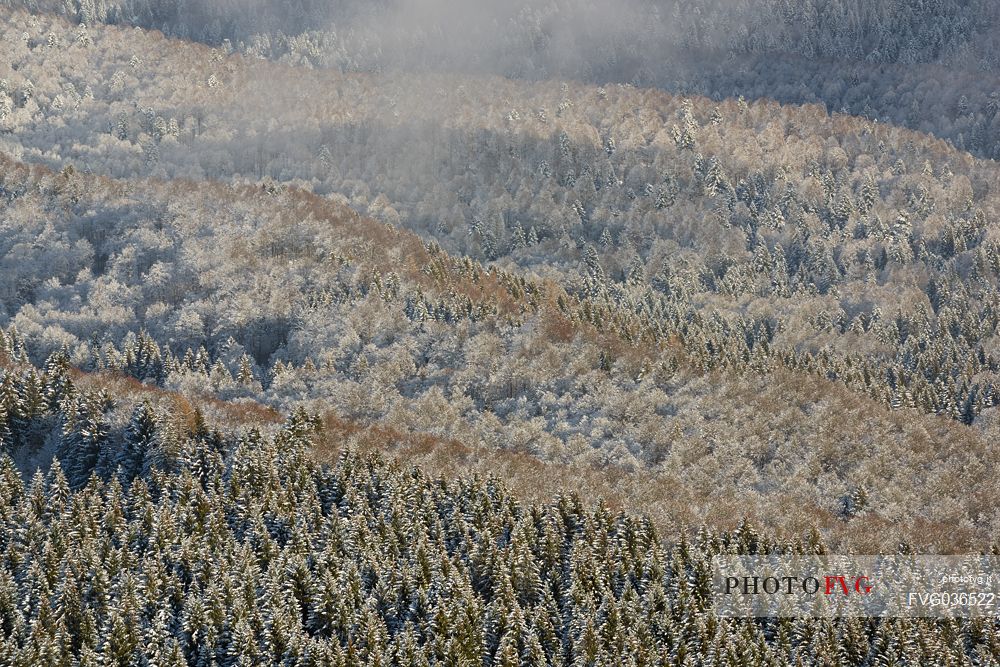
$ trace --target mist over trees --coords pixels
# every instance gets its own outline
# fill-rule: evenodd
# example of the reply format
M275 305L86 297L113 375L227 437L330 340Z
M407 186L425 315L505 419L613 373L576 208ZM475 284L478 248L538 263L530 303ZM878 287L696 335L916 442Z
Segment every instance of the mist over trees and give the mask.
M630 0L297 2L6 1L0 16L0 665L781 665L998 664L996 621L716 619L708 593L711 556L722 553L996 553L1000 408L1000 86L996 2Z
M90 44L68 43L75 30L64 24L34 29L56 41L12 43L15 70L7 85L14 93L31 81L32 97L11 113L7 146L23 157L123 176L138 173L185 178L272 178L332 196L384 222L411 228L449 251L558 280L572 295L595 304L588 318L603 310L640 322L662 341L678 334L708 367L782 366L810 370L895 407L913 407L970 423L997 404L996 295L1000 242L988 221L997 214L997 168L932 140L879 123L827 114L820 108L679 97L627 87L547 86L444 76L376 78L296 71L198 49L179 50L166 41L142 37L143 52L161 63L162 72L133 56L136 36L114 30L88 32ZM82 57L100 74L77 78ZM46 149L54 142L67 147L58 156Z
M43 0L30 7L60 13L81 23L135 24L171 35L217 45L225 41L286 48L297 39L317 40L320 53L328 50L362 69L393 67L474 68L512 76L544 74L570 76L575 72L602 73L620 77L653 65L661 55L713 49L734 54L768 52L794 53L809 57L884 63L956 63L989 71L998 64L994 52L998 13L994 4L983 0L900 3L890 0L810 0L792 3L782 0L735 2L731 0L630 0L611 6L586 0L516 0L503 4L452 0L391 0L324 3L307 0L278 5L261 0L176 2L160 0L96 3L91 0L47 4Z
M723 99L742 95L748 98L766 97L792 103L823 103L829 111L842 111L935 134L972 153L1000 159L1000 134L993 122L999 105L1000 9L990 0L919 2L836 0L734 2L730 0L629 0L610 4L583 0L519 0L504 3L458 0L399 0L387 2L276 3L266 2L88 2L29 4L58 13L87 26L99 23L137 25L251 55L307 67L333 68L344 72L439 71L498 74L518 79L542 80L557 78L600 84L619 82Z
M996 167L933 140L883 124L771 103L680 97L623 86L544 85L443 75L375 77L295 70L121 28L86 29L15 12L6 33L11 65L5 85L13 102L3 145L22 159L47 162L56 172L34 174L11 162L5 180L4 311L37 364L64 347L76 367L114 370L181 391L262 400L282 409L326 406L349 418L469 440L563 462L599 461L630 469L670 472L684 457L673 453L679 442L725 443L730 454L772 447L745 441L753 416L774 415L809 377L847 388L833 404L850 411L848 394L909 416L916 411L974 426L972 441L995 434L998 396L997 313ZM702 415L716 410L716 394L704 395L704 374L731 374L740 399L778 382L765 407L706 430ZM97 179L83 172L263 182L235 191ZM809 419L782 439L794 468L808 474L815 428ZM830 510L857 485L898 490L895 481L841 478L808 501ZM424 237L387 235L343 206ZM957 441L955 431L934 426L937 442ZM712 484L733 484L721 460ZM884 442L901 441L887 422ZM970 469L982 469L978 443Z

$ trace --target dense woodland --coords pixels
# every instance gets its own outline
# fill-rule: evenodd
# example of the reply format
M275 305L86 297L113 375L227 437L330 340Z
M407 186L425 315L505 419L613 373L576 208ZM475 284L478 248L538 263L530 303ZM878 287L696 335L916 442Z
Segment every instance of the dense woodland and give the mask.
M988 445L1000 429L991 408L972 429L952 419L874 402L812 371L759 359L755 368L734 363L717 368L701 350L660 336L645 319L611 311L602 298L577 298L552 281L532 281L503 270L451 257L435 246L304 191L266 186L226 187L188 183L125 182L10 164L0 185L8 195L10 256L43 273L8 330L19 348L13 356L37 363L64 351L76 368L113 371L194 396L260 400L287 412L301 405L355 420L518 452L570 465L611 465L654 475L660 505L645 508L672 521L735 520L748 513L792 531L816 523L830 527L861 548L914 540L940 548L991 541L998 517L987 509L999 483L990 474L995 456ZM858 533L843 521L842 502L861 488L869 496L870 520L884 525L884 531ZM29 450L18 458L52 456Z
M668 547L650 521L566 493L543 505L521 503L499 480L477 477L438 480L415 469L344 451L333 466L318 466L308 452L321 427L318 419L300 411L266 434L253 425L225 433L207 426L200 412L178 412L178 398L136 389L115 395L70 372L66 356L55 354L39 369L21 363L6 368L0 388L4 442L19 446L42 439L58 442L59 462L26 482L5 453L0 465L0 665L319 665L532 665L725 665L998 664L995 621L955 622L911 620L719 620L709 613L710 556L734 553L823 553L825 548L816 531L790 543L775 542L746 524L726 533L704 528Z
M715 98L768 98L790 103L821 103L831 112L841 111L928 132L982 157L1000 158L1000 133L995 122L1000 100L1000 7L990 0L807 0L623 0L612 5L586 0L518 0L503 3L465 2L457 0L402 0L272 3L262 0L196 2L7 0L7 5L50 10L88 27L100 23L137 25L255 57L268 58L297 66L328 68L344 72L451 71L499 74L517 79L542 80L557 78L597 84L628 83Z
M989 222L997 213L997 166L894 127L805 108L675 97L629 87L589 88L430 76L381 79L289 70L201 49L109 29L80 41L78 28L15 14L40 35L24 41L12 23L6 37L15 65L5 86L23 103L9 114L8 147L15 156L122 176L141 172L176 178L271 178L327 194L387 223L409 227L450 251L560 281L571 293L661 339L679 338L704 365L714 367L780 365L815 371L895 407L909 406L969 423L1000 400L996 333L1000 238ZM155 69L135 56L135 39L140 39ZM5 303L13 316L19 304Z
M704 580L710 555L774 550L955 553L995 550L1000 521L996 442L1000 441L1000 126L999 18L993 2L632 1L614 10L580 0L503 4L420 0L330 4L0 1L0 616L0 664L207 665L995 664L996 623L720 621L712 616Z

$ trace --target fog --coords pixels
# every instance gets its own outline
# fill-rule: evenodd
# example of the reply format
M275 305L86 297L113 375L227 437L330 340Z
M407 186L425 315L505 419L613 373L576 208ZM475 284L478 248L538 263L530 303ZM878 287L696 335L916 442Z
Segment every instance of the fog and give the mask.
M997 67L996 27L999 8L989 0L913 3L894 0L615 0L512 0L506 3L483 0L395 0L322 2L317 0L293 0L279 3L268 0L113 0L109 2L36 0L29 7L66 14L81 22L129 23L160 30L167 34L230 47L259 56L351 71L376 71L392 68L476 71L535 79L555 77L589 80L614 80L650 84L668 80L677 64L736 65L746 55L776 53L873 63L939 63L981 70Z
M593 3L582 0L571 0L557 3L525 1L502 4L448 0L411 0L397 5L387 11L363 17L347 30L348 40L356 38L358 52L364 52L364 42L379 44L376 58L362 67L396 67L482 71L520 78L568 77L589 80L600 78L631 78L651 64L645 60L679 52L677 22L642 0L628 0L616 3Z
M668 78L673 67L694 61L713 66L751 54L780 53L874 63L920 63L941 62L981 69L996 65L995 50L991 46L998 10L993 2L900 3L895 1L817 0L790 3L783 0L627 0L612 2L593 0L516 0L500 3L477 0L401 0L375 3L343 2L324 4L300 0L301 6L283 11L273 3L257 2L237 13L210 2L200 6L210 20L197 23L219 33L208 37L240 41L253 34L267 34L267 57L299 51L316 64L371 71L391 67L482 71L516 77L543 78L553 76L591 80L616 80L650 84ZM277 35L307 34L309 39L285 39Z

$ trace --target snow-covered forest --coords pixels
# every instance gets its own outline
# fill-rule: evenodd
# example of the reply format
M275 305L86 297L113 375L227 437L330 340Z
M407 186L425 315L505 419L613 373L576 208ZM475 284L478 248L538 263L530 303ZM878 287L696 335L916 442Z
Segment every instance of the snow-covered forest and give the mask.
M25 480L8 456L0 460L0 656L10 665L307 665L311 666L489 664L503 667L584 664L670 665L711 664L869 664L873 658L904 664L988 664L997 650L994 622L980 620L956 626L927 620L709 620L708 574L713 554L740 552L816 553L826 548L817 532L786 544L767 538L745 523L728 532L706 528L668 544L653 522L568 492L542 504L522 502L504 482L479 477L442 479L373 454L341 453L333 465L318 465L309 452L324 426L300 411L263 432L245 412L228 420L234 431L213 430L181 397L87 377L72 379L65 358L56 355L42 368L20 367L13 385L28 387L29 406L4 434L5 440L48 436L61 442L62 462ZM15 397L8 374L0 392L5 404Z
M960 553L998 549L1000 386L1000 19L994 2L630 0L614 10L585 0L486 2L46 2L0 2L0 555L0 665L473 664L717 664L995 664L996 623L719 623L703 590L705 565L716 552Z

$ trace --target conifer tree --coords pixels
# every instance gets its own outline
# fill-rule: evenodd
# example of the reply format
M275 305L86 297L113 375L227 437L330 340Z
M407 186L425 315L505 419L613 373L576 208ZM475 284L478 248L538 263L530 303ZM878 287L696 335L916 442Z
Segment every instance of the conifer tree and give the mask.
M122 446L115 466L123 483L127 483L143 472L147 453L155 447L157 443L159 420L151 404L147 401L143 401L134 410L130 421L125 430Z
M97 464L108 437L108 425L101 411L97 397L93 395L84 395L71 401L66 407L63 413L62 437L59 449L59 456L65 467L67 476L72 487L77 488L84 485Z

